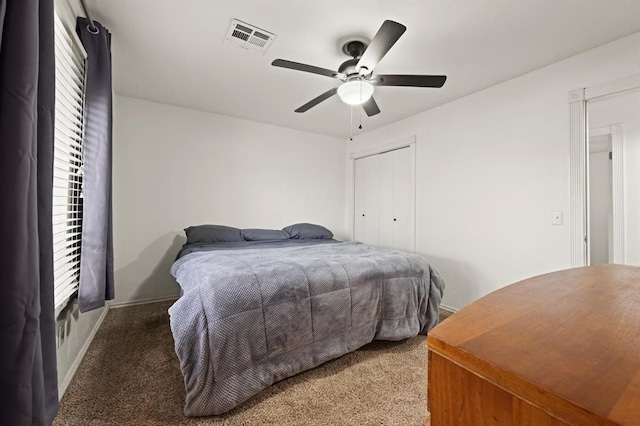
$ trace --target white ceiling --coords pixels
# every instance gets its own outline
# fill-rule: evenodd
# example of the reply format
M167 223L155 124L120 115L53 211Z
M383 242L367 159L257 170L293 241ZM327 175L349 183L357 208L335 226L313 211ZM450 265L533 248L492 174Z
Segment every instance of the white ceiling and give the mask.
M408 29L375 70L379 74L446 74L448 79L443 89L391 87L377 87L374 96L382 112L369 119L360 108L354 109L354 128L362 115L363 131L368 131L464 96L567 57L640 31L640 1L602 0L485 0L394 1L326 0L307 1L259 0L248 1L180 0L87 0L90 13L113 33L114 83L116 93L139 98L344 138L350 134L350 108L335 96L302 114L293 112L296 108L340 83L330 78L271 66L273 59L280 58L336 70L347 57L339 51L338 41L348 35L361 35L371 39L386 18L405 24ZM277 38L264 55L222 43L233 17L277 34Z

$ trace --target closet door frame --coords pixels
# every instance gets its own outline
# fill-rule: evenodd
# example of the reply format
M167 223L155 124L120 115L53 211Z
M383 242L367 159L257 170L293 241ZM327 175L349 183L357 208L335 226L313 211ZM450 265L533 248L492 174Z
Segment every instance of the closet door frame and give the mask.
M406 138L388 144L372 147L361 151L355 152L350 154L351 172L351 177L349 211L349 217L351 241L355 240L355 177L355 161L365 157L382 154L387 152L394 151L399 149L408 148L412 150L413 165L412 163L414 179L417 175L416 164L416 136L413 135ZM417 182L414 182L414 189L413 217L414 243L414 253L416 244L415 238L416 228L416 208L417 202L416 198Z

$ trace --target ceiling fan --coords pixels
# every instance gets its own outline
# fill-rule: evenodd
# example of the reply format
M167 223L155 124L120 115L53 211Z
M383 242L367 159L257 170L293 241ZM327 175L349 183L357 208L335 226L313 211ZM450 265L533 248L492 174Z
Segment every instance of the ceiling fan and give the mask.
M373 75L373 71L380 61L403 34L406 30L406 26L386 19L369 44L367 40L358 36L346 41L342 46L342 51L352 57L340 65L337 71L281 59L277 59L272 62L273 66L292 69L321 75L337 79L343 82L340 86L332 88L298 108L294 112L303 113L327 99L336 94L346 103L352 105L362 105L367 115L372 116L378 114L380 110L373 97L374 86L434 87L439 88L443 86L447 77L442 75Z

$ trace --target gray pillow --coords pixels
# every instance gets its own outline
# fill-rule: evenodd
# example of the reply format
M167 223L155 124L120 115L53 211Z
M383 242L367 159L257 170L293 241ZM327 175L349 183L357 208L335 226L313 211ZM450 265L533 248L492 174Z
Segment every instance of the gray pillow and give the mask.
M260 229L243 229L242 234L245 240L252 241L270 241L285 240L289 239L289 235L285 232L280 230Z
M329 239L333 238L333 233L325 227L318 225L307 223L299 223L297 224L291 225L282 229L293 239Z
M201 225L197 226L194 226L184 229L187 237L187 244L199 243L203 243L207 244L219 242L230 242L243 241L241 230L237 228L218 225Z

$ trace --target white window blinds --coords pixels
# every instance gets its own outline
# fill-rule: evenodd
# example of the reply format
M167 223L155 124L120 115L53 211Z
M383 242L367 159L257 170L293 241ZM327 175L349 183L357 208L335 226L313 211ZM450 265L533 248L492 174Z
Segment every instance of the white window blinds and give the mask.
M53 194L53 218L54 279L55 287L54 297L56 316L62 310L78 289L79 279L82 221L82 163L83 115L85 76L85 65L86 53L75 33L67 29L56 14L55 19L55 83L56 87L55 100L54 163Z

